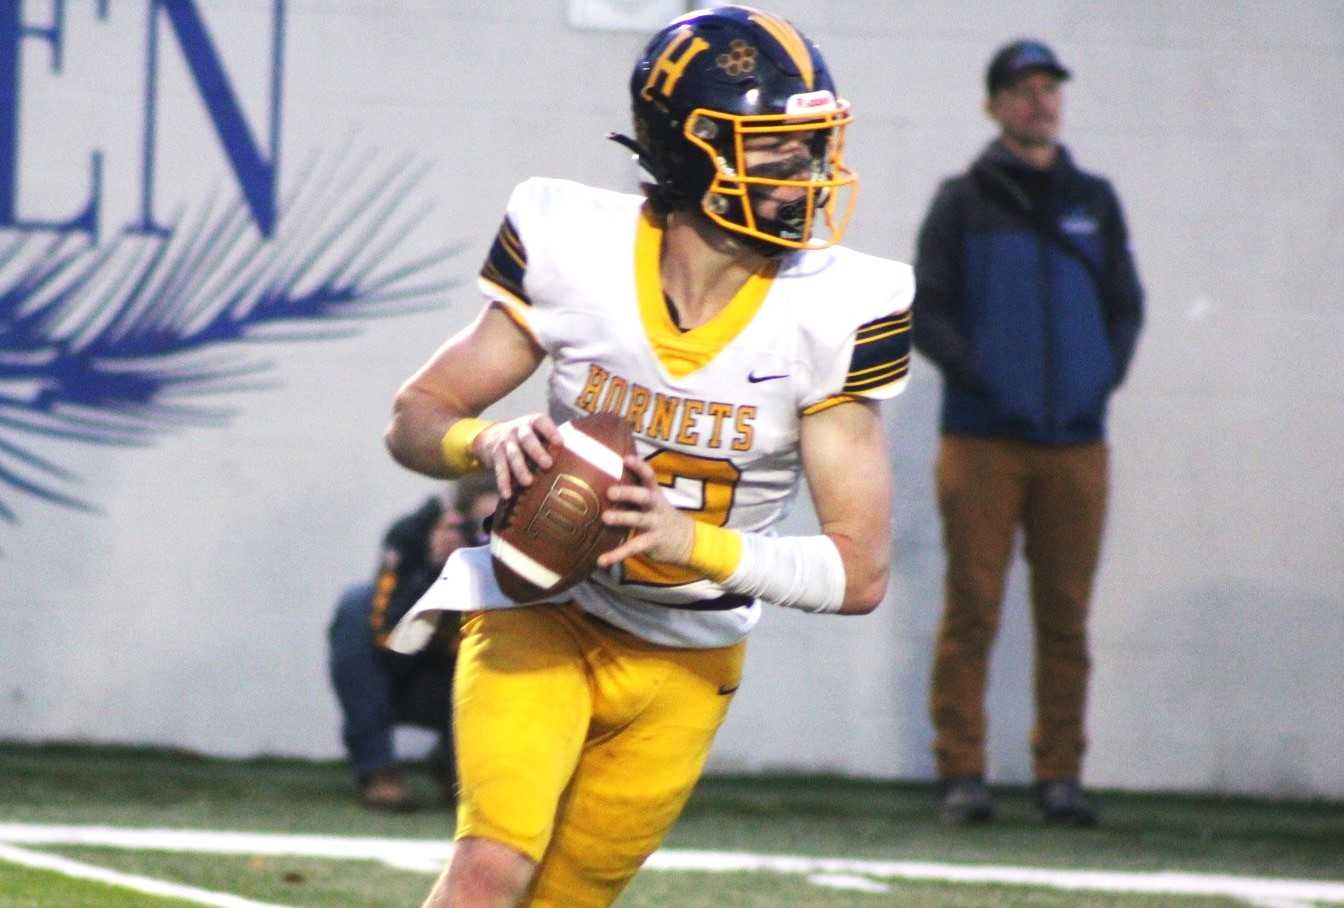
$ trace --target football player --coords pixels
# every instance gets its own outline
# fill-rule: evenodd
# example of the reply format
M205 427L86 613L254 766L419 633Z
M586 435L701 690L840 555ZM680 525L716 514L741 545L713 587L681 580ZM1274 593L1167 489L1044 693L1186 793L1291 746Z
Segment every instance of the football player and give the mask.
M745 638L766 603L816 613L863 614L884 598L889 568L890 479L877 402L901 391L907 379L913 278L908 266L837 247L852 205L856 179L842 157L849 112L817 47L787 21L750 7L725 6L681 16L653 36L631 75L634 137L611 137L633 151L647 176L642 195L627 195L554 179L529 179L515 189L478 283L489 301L474 323L444 344L400 389L386 443L399 463L433 477L491 470L503 496L553 465L546 446L561 443L556 424L596 411L618 412L633 428L639 455L626 460L638 482L614 487L604 521L630 530L626 542L600 559L599 570L556 602L521 604L506 599L492 581L487 550L461 550L445 569L442 602L429 595L406 622L405 646L414 647L413 624L435 608L467 609L455 686L460 792L456 853L425 905L609 905L672 826L695 783L740 678ZM479 415L523 382L546 359L550 364L547 411L494 422ZM805 476L821 527L810 537L773 534Z

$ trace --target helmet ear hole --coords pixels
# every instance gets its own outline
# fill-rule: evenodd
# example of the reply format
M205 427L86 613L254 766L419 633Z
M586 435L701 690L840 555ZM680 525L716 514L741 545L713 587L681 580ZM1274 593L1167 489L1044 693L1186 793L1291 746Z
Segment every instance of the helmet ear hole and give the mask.
M699 138L712 143L719 136L720 130L719 124L712 119L708 117L700 115L694 117L691 123L691 130L692 134Z
M729 201L722 195L717 193L708 193L705 198L704 204L710 211L716 214L722 215L728 212L730 205Z

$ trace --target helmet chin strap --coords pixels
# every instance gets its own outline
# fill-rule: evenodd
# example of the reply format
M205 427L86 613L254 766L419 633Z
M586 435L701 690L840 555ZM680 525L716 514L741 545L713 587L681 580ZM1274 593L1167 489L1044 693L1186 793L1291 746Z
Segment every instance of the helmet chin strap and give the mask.
M788 252L796 251L792 247L721 225L709 217L697 206L693 211L706 224L714 229L715 233L723 238L726 244L733 248L747 250L767 258L774 259ZM767 219L754 212L756 228L764 233L772 235L782 235L785 229L792 229L789 224L778 219ZM805 206L798 213L800 217L805 210Z
M785 254L796 250L785 246L755 237L744 235L739 237L740 242L745 246L760 255L770 259L779 258Z
M792 202L781 204L774 218L765 218L755 209L754 200L750 200L747 204L753 204L753 212L757 230L766 234L800 240L805 232L805 219L807 208L807 199L803 197ZM771 257L776 257L788 251L794 251L792 247L748 235L743 235L739 238L761 254Z
M788 252L796 251L789 247L750 235L737 233L720 228L732 241L736 245L742 248L748 249L757 254L770 259L777 258Z

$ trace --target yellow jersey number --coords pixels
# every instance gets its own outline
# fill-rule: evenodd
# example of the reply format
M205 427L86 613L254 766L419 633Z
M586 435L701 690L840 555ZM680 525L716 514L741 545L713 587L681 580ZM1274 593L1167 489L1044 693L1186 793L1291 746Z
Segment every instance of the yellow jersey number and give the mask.
M678 451L662 450L646 459L654 471L659 486L673 487L679 479L702 483L702 506L698 509L682 509L693 519L720 527L726 524L734 501L735 489L742 473L730 460L695 456ZM622 582L661 586L677 586L703 579L701 575L687 568L654 562L639 555L624 560Z

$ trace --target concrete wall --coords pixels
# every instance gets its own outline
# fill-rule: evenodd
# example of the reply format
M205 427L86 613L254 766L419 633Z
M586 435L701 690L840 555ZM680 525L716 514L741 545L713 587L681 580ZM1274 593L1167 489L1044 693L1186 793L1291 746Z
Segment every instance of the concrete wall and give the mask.
M864 181L849 244L908 260L915 231L938 178L963 167L992 133L981 109L983 64L1001 41L1027 33L1050 41L1077 76L1067 89L1065 137L1081 164L1111 177L1122 194L1149 300L1148 322L1128 384L1112 405L1114 500L1095 605L1089 782L1100 786L1343 796L1344 580L1344 434L1338 426L1344 319L1334 301L1344 247L1344 8L1339 2L922 3L782 0L773 6L818 40L858 114L849 152ZM512 183L537 173L629 188L633 176L623 153L600 137L627 124L624 82L644 35L570 29L562 3L289 0L284 17L279 222L269 239L252 232L253 252L292 262L324 212L351 203L382 174L429 168L395 207L414 226L378 252L387 269L431 256L423 282L461 282L418 314L361 319L348 336L215 345L272 364L248 389L231 384L207 402L230 413L214 424L151 432L142 448L110 447L3 428L4 437L73 474L55 485L101 508L96 515L51 504L0 480L0 499L21 521L0 528L0 739L79 738L177 745L222 754L338 754L337 717L324 675L323 629L342 586L369 573L382 527L431 489L387 460L379 440L395 386L479 307L470 285ZM908 393L887 408L897 490L891 601L867 619L822 619L772 611L755 635L747 680L711 759L717 769L816 769L885 777L930 776L925 698L931 638L940 607L942 559L931 489L938 379L921 361ZM15 219L68 218L90 194L90 152L103 152L101 251L144 214L146 3L115 0L102 20L91 3L66 10L63 68L52 72L48 43L21 41ZM210 199L229 200L238 189L175 32L160 22L153 217L185 237ZM1016 566L991 676L991 777L1029 778L1030 650L1022 565ZM264 158L272 57L272 3L200 0L198 9ZM0 236L41 260L52 233L11 224ZM35 384L0 370L0 396L32 402ZM48 4L21 3L25 23L45 26ZM537 387L529 385L499 412L537 405ZM128 261L152 240L130 238L112 258ZM322 261L358 253L357 230ZM0 286L14 286L13 258L0 267Z

